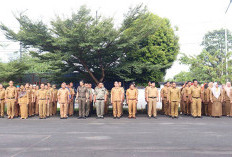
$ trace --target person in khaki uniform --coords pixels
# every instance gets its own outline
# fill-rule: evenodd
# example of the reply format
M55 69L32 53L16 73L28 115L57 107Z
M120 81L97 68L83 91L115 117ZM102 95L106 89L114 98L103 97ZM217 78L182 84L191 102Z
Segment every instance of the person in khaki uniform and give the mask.
M46 111L46 118L48 118L50 116L49 111L50 107L49 107L51 99L51 93L49 89L48 91L48 86L47 85L43 86L45 87L46 93L47 94L46 97L47 101L46 99L47 103L46 108L47 106Z
M232 102L231 104L232 100L232 96L231 95L232 91L231 84L232 83L228 82L227 81L225 89L223 93L223 96L225 104L225 114L226 116L230 116L230 111L232 104L231 106Z
M35 96L36 92L36 85L30 85L30 86L32 93L32 116L36 115L35 114L36 106Z
M129 114L128 118L136 118L137 103L138 101L138 91L135 87L134 84L130 84L130 88L128 90L127 88L126 94L126 98L128 106L128 110Z
M168 99L169 97L169 102L171 105L171 117L174 118L178 118L178 107L180 103L180 96L181 98L180 88L179 90L176 86L176 84L174 81L172 84L172 88L169 90Z
M183 94L184 108L184 114L186 115L190 115L191 113L191 104L189 94L190 96L191 91L190 86L191 88L191 81L188 81L184 89L183 90Z
M200 86L198 86L198 82L195 78L193 81L193 86L191 87L191 91L189 96L190 98L191 104L192 102L191 106L193 107L191 107L192 115L194 118L201 118L201 111L202 95L203 93Z
M38 117L39 113L39 108L38 97L37 98L38 93L39 87L40 86L36 85L34 97L35 101L34 99L35 103L35 115L37 115Z
M69 116L73 116L74 112L74 98L75 92L73 87L73 83L71 82L68 87L70 95L69 98L70 96L70 100L68 106L68 114Z
M5 98L7 106L7 109L8 119L13 119L14 117L14 111L15 105L17 98L17 94L16 87L13 86L13 81L10 81L9 83L9 87L6 88L5 94Z
M92 99L92 90L89 85L90 84L86 83L85 86L87 90L87 98L85 108L86 106L85 111L85 116L88 117L89 117L90 113L90 105L92 101L93 97Z
M116 81L114 84L115 87L112 88L111 93L111 102L113 106L113 116L115 120L116 118L120 119L122 111L121 112L122 107L121 107L123 99L123 94L124 94L122 90L119 86L119 83Z
M60 119L67 119L67 108L68 110L67 106L70 98L69 97L69 92L67 88L66 87L66 83L62 83L61 88L62 89L59 89L57 94L58 98L58 101L60 105Z
M43 82L40 87L42 89L39 89L37 95L39 106L39 115L40 119L46 119L47 111L46 113L47 108L48 94L47 95L48 90L45 89L45 86Z
M52 86L53 90L53 101L52 105L53 103L52 110L52 114L55 115L56 115L57 111L57 103L58 99L57 95L58 91L56 88L56 85L54 85Z
M212 115L212 105L211 98L212 92L211 94L212 91L211 90L213 87L213 82L210 82L208 85L207 92L206 90L207 94L207 99L206 97L208 104L208 113L207 111L209 117L210 116Z
M208 93L207 92L208 84L206 83L204 84L203 95L203 99L204 109L202 106L202 110L204 110L205 117L206 116L208 116L208 104L209 102L207 100L208 94L207 96Z
M96 106L97 119L98 118L102 118L102 119L104 118L103 114L104 116L104 111L105 103L107 100L107 93L105 88L104 87L102 82L101 81L95 89L94 92L94 102Z
M167 85L166 82L164 83L164 87L161 89L161 91L160 91L160 96L162 101L161 102L162 102L162 112L165 115L165 107L164 107L167 100L166 99L167 99L167 95L165 95L166 93L165 93L165 90L167 90ZM164 96L165 95L165 96Z
M147 115L148 113L148 103L146 98L148 97L146 96L148 88L152 87L151 86L151 81L149 81L148 84L148 86L146 86L145 91L145 100L147 104Z
M27 89L22 85L21 84L20 91L18 97L18 101L20 106L21 118L19 119L27 119L28 117L28 111L29 97L30 97Z
M186 81L185 83L180 90L180 96L181 94L180 99L180 114L185 114L185 109L184 96L184 89L187 83Z
M4 118L5 103L5 89L4 89L2 84L0 84L0 118Z
M159 100L159 95L158 90L155 86L155 82L152 82L151 87L147 89L146 93L147 92L145 95L146 95L146 100L148 103L148 114L149 120L153 114L154 119L155 118L157 118L156 115L157 117L156 105Z
M226 104L224 100L224 94L226 85L224 84L222 84L222 93L223 97L222 108L222 115L225 116L226 116L226 109L225 111L226 107Z
M223 97L222 90L219 88L218 83L215 82L213 85L213 88L211 90L212 92L211 93L212 97L211 95L212 100L211 98L212 106L212 117L217 118L215 117L220 118L222 115L222 107Z
M18 100L18 96L16 101L14 111L14 114L15 112L14 117L18 117L20 114L20 108ZM19 95L20 90L20 86L18 84L16 87L17 95Z
M121 89L123 93L122 103L121 106L121 111L120 109L121 114L120 112L121 118L123 114L123 103L125 99L125 91L123 87L122 88L122 84L123 83L119 82L119 86Z
M47 115L48 117L53 115L52 114L53 112L52 111L53 107L52 109L53 105L53 96L54 98L53 94L54 96L53 89L54 88L52 88L50 83L47 83L48 89L49 93L48 91L49 97L49 103L47 107Z
M80 80L80 86L78 86L77 90L76 101L78 101L79 109L79 115L78 119L86 119L85 112L86 104L85 106L87 99L87 91L88 93L87 89L84 84L84 83L83 79L81 82Z
M26 83L25 86L27 92L29 96L28 109L28 116L31 117L32 115L32 100L33 96L32 89L30 89L30 87L29 83Z

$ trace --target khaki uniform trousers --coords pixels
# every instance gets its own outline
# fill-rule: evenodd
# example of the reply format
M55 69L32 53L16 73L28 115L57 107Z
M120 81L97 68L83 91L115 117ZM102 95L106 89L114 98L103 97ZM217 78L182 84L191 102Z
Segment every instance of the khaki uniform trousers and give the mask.
M17 117L20 115L20 107L18 103L15 103L14 112L14 116Z
M33 108L32 110L33 106L31 99L29 99L28 109L28 113L29 117L33 115L32 114Z
M60 117L62 118L66 118L67 116L67 111L68 107L67 109L67 103L60 103Z
M6 103L7 103L7 111L8 117L14 118L15 113L14 109L15 111L15 101L17 100L13 99L8 99Z
M128 100L128 107L129 117L135 117L137 108L137 103L136 102L138 101L134 100Z
M156 105L157 103L157 98L148 98L148 116L151 117L153 115L155 118L157 115Z
M39 113L39 105L38 100L36 100L35 105L35 115L38 115Z
M46 113L47 107L47 103L48 105L47 100L39 100L39 117L42 118L46 118L47 112Z
M191 103L192 107L191 106L192 115L193 117L200 116L201 116L201 101L202 103L201 98L192 98L192 105Z
M50 101L49 104L47 99L46 112L46 116L49 117L50 115L50 103L51 105Z
M69 116L72 116L74 112L74 102L75 101L71 100L68 105L68 111L67 112Z
M163 105L164 107L164 114L167 115L168 115L168 103L167 98L163 98L165 99L162 99L162 104L165 104Z
M57 111L57 101L53 102L53 115L56 115Z
M24 103L23 104L19 104L20 106L21 118L25 119L28 118L28 105Z
M177 101L172 101L171 104L171 116L174 117L178 117L178 110L179 102Z
M122 110L121 112L122 107L120 106L122 106L122 102L120 101L114 101L113 104L113 116L116 117L121 117L121 116Z
M5 107L5 103L4 99L0 101L0 116L2 116L3 118L4 114Z

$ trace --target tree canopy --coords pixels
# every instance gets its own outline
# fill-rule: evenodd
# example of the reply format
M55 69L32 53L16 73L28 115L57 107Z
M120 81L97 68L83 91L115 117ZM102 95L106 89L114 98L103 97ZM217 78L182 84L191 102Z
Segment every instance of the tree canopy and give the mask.
M223 29L219 29L221 30L216 30L209 32L204 36L202 44L203 48L203 50L199 55L195 56L188 56L184 54L182 56L179 61L183 64L190 65L189 72L182 72L174 77L174 80L179 81L186 81L185 78L191 79L191 80L195 78L199 80L200 81L205 82L216 81L221 83L225 83L226 79L232 80L231 79L231 64L232 62L230 58L231 54L232 46L232 38L231 33L232 32L228 31L228 52L226 56L225 47L225 33ZM228 61L228 67L227 71L228 75L226 75L226 64L225 60L227 59Z
M96 18L91 15L91 10L83 5L77 12L73 12L70 17L62 17L58 16L47 25L42 20L34 21L27 16L22 16L16 17L21 26L19 31L15 32L7 26L3 24L0 25L0 28L4 31L7 38L14 41L20 41L26 49L30 51L31 56L36 58L38 62L47 66L37 67L35 71L48 71L52 74L51 79L59 80L67 73L78 73L79 78L83 78L96 83L109 79L115 78L127 81L134 81L141 82L151 80L158 81L162 81L165 74L166 69L170 67L175 59L179 51L178 39L168 19L159 17L150 12L142 4L134 8L130 8L127 14L125 14L122 26L116 27L112 18L108 18L100 16Z

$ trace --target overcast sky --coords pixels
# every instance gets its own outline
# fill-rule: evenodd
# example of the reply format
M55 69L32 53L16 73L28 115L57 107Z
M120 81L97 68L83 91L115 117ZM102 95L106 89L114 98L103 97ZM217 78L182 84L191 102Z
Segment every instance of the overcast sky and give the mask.
M200 44L205 33L215 29L225 28L225 26L232 31L232 5L226 15L224 15L230 0L154 0L64 0L41 0L37 1L27 0L8 0L6 1L1 1L0 6L0 21L15 30L18 30L19 26L13 15L15 13L26 10L25 14L26 14L33 19L43 19L47 23L57 15L70 15L72 11L77 10L81 5L85 5L92 10L94 15L96 10L102 15L108 17L114 17L115 21L115 24L120 25L123 18L123 14L127 12L129 7L142 3L146 5L150 11L160 16L170 19L172 26L178 26L179 30L175 33L179 36L180 52L190 55L201 53L202 48ZM0 48L0 57L1 61L6 62L12 57L19 55L12 52L18 51L19 47L18 43L14 43L6 40L2 32L0 32L0 43L6 45L2 48ZM179 64L177 60L167 72L166 79L170 78L182 71L187 71L189 67Z

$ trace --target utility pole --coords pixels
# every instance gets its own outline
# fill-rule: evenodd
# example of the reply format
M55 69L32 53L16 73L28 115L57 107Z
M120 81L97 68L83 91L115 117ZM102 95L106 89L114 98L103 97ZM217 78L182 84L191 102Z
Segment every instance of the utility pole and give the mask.
M227 60L228 46L227 32L227 28L226 21L227 23L226 19L227 21L226 16L226 15L232 2L232 0L230 0L230 1L225 13L225 52L226 58L225 56L226 70L225 68L226 72L225 70L226 75L226 79L228 82L228 64Z

